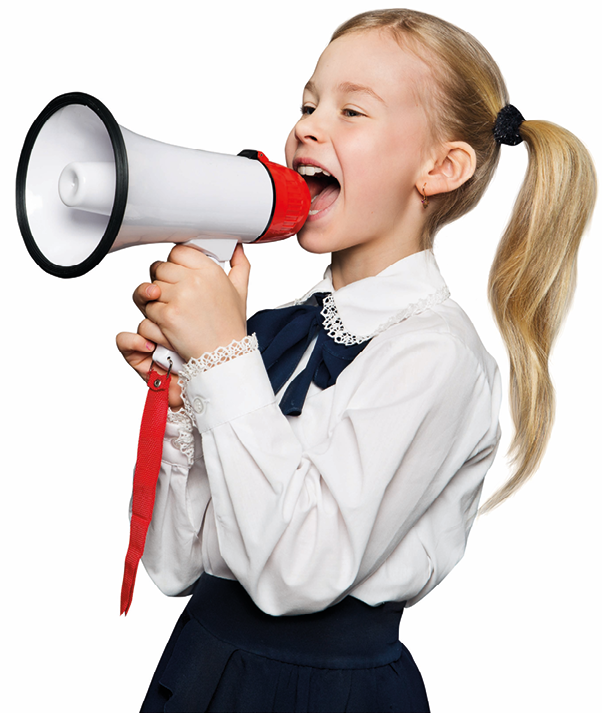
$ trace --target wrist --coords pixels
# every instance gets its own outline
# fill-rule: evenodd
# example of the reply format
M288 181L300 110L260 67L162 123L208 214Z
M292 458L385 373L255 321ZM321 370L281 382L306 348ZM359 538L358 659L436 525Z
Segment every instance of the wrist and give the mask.
M192 360L199 360L205 357L206 355L229 350L232 344L243 342L247 336L246 325L240 329L226 333L216 335L212 338L208 338L205 333L202 339L185 346L179 354L186 363Z

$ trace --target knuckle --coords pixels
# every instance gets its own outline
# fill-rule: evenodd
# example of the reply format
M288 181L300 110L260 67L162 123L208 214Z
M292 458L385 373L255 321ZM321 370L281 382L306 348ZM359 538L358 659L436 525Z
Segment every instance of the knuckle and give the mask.
M171 325L176 321L179 311L175 303L171 303L165 307L164 312L164 318L163 320L166 324Z
M176 258L181 255L183 248L184 247L178 244L177 244L170 251L168 259L172 261L172 258Z

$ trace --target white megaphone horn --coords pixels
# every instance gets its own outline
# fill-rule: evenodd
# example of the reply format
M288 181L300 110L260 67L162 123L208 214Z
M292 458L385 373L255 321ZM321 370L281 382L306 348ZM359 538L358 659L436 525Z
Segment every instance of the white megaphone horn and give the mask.
M237 242L267 242L292 236L302 227L310 207L309 192L304 180L294 171L269 161L260 151L244 151L237 156L178 147L140 136L118 125L109 110L96 98L84 93L69 93L57 97L42 111L29 130L21 153L17 175L16 197L18 222L27 247L34 260L48 273L64 278L81 276L94 267L109 253L129 246L159 242L192 242L221 261L229 260Z
M22 149L17 172L16 201L18 223L28 251L37 264L50 274L64 278L79 277L95 267L108 253L130 246L159 242L191 243L222 263L230 259L237 243L268 242L290 237L299 231L306 219L310 208L310 195L306 182L295 171L271 162L261 152L245 150L237 156L174 146L140 136L118 125L111 113L98 99L83 93L68 93L57 97L48 104L31 126Z

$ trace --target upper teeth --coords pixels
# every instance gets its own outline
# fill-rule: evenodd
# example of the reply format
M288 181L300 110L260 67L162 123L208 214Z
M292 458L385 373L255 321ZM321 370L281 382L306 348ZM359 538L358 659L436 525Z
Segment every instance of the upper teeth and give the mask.
M326 176L331 176L331 174L325 170L317 166L310 165L304 164L300 164L297 169L298 173L305 176L305 175L312 176L318 174L323 174Z

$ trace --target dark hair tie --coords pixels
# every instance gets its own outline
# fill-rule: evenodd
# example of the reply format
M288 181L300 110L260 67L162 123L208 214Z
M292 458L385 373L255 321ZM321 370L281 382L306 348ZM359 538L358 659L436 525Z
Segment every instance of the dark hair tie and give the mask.
M508 104L500 110L497 116L493 130L493 134L496 141L500 144L504 144L512 146L520 144L523 140L519 132L520 126L525 119L514 105Z

